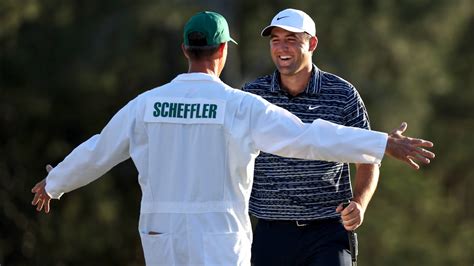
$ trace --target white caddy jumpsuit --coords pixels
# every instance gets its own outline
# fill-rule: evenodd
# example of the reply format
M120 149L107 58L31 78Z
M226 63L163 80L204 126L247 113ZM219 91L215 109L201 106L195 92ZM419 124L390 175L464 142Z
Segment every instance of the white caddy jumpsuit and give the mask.
M53 198L59 198L62 194L83 186L98 178L117 164L131 157L139 173L138 178L142 193L139 227L146 265L250 265L250 254L252 238L251 225L248 214L248 204L253 180L254 160L260 151L288 157L359 163L380 163L384 153L387 137L384 133L345 127L320 120L307 125L287 111L269 103L262 98L227 86L217 77L202 73L180 74L170 83L143 93L131 101L116 114L101 132L80 145L48 174L46 191Z

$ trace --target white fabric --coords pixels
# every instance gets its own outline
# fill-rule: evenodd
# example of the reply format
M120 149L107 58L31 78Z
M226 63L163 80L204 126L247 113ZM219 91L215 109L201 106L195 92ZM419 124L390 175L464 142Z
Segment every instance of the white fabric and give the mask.
M248 205L253 179L254 160L260 151L301 158L359 163L380 163L384 153L387 137L385 133L349 128L319 120L311 124L304 124L295 116L285 110L270 104L260 97L231 88L214 76L201 73L180 74L166 85L147 91L131 101L116 114L101 132L80 145L48 174L46 190L52 198L59 198L62 194L92 182L117 164L131 157L140 174L138 178L142 193L142 199L139 229L147 265L250 265L250 250L252 238L250 221L248 215ZM225 103L225 116L223 121L215 123L187 123L156 121L149 115L151 111L154 117L170 113L168 109L161 109L167 98L172 102L178 99L188 99L187 103L196 104L192 99L205 99L215 107L179 105L181 119L185 116L183 110L188 109L186 116L190 117L190 112L207 112L207 117L212 117L212 110L217 114ZM150 98L161 99L159 104L147 103Z
M262 36L268 36L271 32L271 28L275 27L279 27L292 32L306 32L312 36L316 36L316 27L314 22L311 17L304 12L299 10L289 8L280 12L272 19L271 24L263 29L261 33Z

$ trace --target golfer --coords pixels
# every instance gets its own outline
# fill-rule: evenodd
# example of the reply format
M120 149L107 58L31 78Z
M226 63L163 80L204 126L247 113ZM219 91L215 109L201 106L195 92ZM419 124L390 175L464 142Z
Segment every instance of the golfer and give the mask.
M359 163L380 163L384 153L412 164L414 158L426 164L435 155L422 147L432 147L432 142L404 137L401 130L390 134L340 126L319 119L308 125L287 111L271 104L260 97L231 88L219 79L227 57L228 42L235 42L230 36L226 20L219 14L212 12L202 12L193 16L184 27L184 42L182 48L189 64L188 73L179 75L169 83L141 94L118 111L102 131L77 147L59 164L49 171L47 178L36 185L32 190L35 194L32 205L37 205L37 210L48 212L50 199L59 199L63 194L90 183L119 163L131 157L139 173L138 178L142 193L139 227L146 265L250 265L250 254L252 237L251 226L248 214L248 203L252 185L254 161L260 151L290 157Z

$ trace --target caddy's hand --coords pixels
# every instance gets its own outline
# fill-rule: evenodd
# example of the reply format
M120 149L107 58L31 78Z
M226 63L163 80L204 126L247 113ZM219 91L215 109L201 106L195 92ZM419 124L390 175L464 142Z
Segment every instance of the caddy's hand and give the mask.
M30 192L35 193L32 203L33 206L36 206L36 210L40 212L44 208L45 213L49 213L50 209L50 202L51 198L49 196L46 192L45 188L46 184L46 178L45 178L34 186ZM50 164L46 165L46 171L49 173L53 168Z
M388 135L388 139L385 153L394 158L401 161L405 162L411 166L416 169L420 168L417 162L420 162L425 164L429 164L431 159L435 158L435 154L423 148L428 148L433 147L433 143L429 141L421 139L413 138L401 135L406 131L407 127L407 123L403 122L400 127L394 130Z

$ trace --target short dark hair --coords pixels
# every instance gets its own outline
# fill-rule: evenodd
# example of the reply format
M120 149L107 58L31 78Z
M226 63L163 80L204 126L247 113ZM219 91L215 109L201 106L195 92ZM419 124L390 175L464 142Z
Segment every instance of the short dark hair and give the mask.
M187 37L189 44L190 45L185 45L185 49L190 58L194 60L198 60L200 59L209 57L218 51L219 45L215 45L209 46L206 39L205 35L200 32L190 32Z

